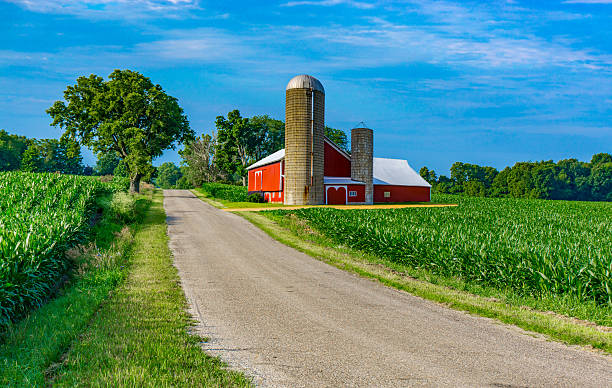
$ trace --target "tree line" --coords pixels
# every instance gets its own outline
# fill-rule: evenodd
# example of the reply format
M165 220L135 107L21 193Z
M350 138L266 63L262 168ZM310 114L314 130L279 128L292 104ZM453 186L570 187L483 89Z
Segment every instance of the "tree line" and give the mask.
M79 144L75 141L70 139L40 139L30 138L9 133L5 130L0 130L0 171L20 170L31 172L58 172L66 174L91 174L91 169L83 165L81 152Z
M450 169L450 178L444 175L437 176L434 170L424 167L420 168L420 175L430 183L435 191L440 193L461 194L469 196L552 199L559 200L612 201L612 155L604 152L593 155L590 162L583 162L576 159L564 159L555 163L551 160L534 162L519 162L511 167L507 167L500 171L492 167L459 162L455 162Z

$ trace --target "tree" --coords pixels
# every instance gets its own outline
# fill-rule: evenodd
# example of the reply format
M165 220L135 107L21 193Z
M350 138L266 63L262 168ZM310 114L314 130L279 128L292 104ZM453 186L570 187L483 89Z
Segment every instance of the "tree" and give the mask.
M129 173L127 169L126 164L123 160L120 160L119 162L113 171L113 176L118 177L130 178L129 177Z
M249 122L249 118L243 118L238 110L234 110L228 113L227 119L223 116L217 116L216 122L218 146L217 151L217 161L218 165L228 176L237 175L241 177L242 184L246 186L246 168L250 163L255 161L257 153L265 138L265 134L259 130L253 130L253 126Z
M164 189L169 189L174 187L178 181L182 176L180 169L173 163L169 162L164 162L157 170L157 177L155 180L156 185Z
M350 153L350 146L347 137L346 133L344 131L326 126L325 129L325 136L332 140L335 144L348 153Z
M264 136L261 148L261 157L266 156L283 148L285 141L284 135L285 131L285 122L271 118L267 115L263 115L261 116L254 116L249 119L251 125L264 133Z
M612 163L612 155L607 153L599 153L593 155L591 161L591 165L594 166L601 164L608 163Z
M93 74L88 77L78 77L76 85L68 86L64 94L65 101L56 101L46 112L54 119L51 125L62 127L65 131L63 137L73 139L99 153L116 152L124 162L130 178L130 192L138 192L141 178L153 172L152 159L161 155L165 149L175 148L176 144L185 142L193 138L194 134L182 109L178 104L177 99L167 94L160 85L153 84L150 79L137 72L129 70L115 70L109 77L108 82Z
M94 171L96 175L111 175L117 167L121 159L116 152L112 151L110 152L103 152L99 153Z
M16 170L20 168L22 156L25 151L28 147L28 139L24 136L13 135L4 130L0 130L0 171L5 171Z
M42 172L44 164L44 159L42 155L42 151L40 147L36 141L31 141L29 145L23 154L20 167L22 171L31 172Z
M592 188L592 198L596 200L607 201L612 201L612 162L608 162L606 163L598 163L592 170L589 180L590 185Z
M433 186L435 186L437 182L437 178L436 174L434 170L430 170L425 166L423 166L419 171L420 176Z
M184 175L186 179L195 187L199 187L205 182L210 182L216 180L219 175L218 169L215 163L216 140L214 136L206 134L199 137L185 146L184 150L178 152L182 158L182 163L185 168Z

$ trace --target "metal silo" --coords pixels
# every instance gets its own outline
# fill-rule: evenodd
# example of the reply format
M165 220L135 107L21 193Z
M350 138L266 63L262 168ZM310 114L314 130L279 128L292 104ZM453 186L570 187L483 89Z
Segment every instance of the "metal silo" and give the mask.
M315 204L324 204L324 185L323 181L324 169L324 121L325 93L322 84L314 77L307 75L298 75L290 80L286 88L286 111L285 134L284 203L292 205Z
M365 202L369 204L373 203L373 130L365 127L351 129L351 178L365 183Z

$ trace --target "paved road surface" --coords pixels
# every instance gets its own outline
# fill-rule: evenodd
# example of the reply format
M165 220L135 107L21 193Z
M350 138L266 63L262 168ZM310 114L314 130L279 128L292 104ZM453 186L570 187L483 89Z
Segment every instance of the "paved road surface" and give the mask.
M204 349L252 376L257 385L297 387L386 386L480 386L503 387L543 386L566 387L612 387L612 359L591 352L532 337L518 329L449 309L334 268L277 242L237 215L221 211L200 201L188 191L166 190L164 203L167 214L171 248L193 313L201 323L199 330L211 339Z

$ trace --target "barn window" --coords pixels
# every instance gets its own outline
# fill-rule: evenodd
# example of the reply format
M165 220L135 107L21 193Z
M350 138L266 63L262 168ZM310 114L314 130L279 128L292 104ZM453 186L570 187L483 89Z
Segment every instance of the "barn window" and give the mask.
M357 191L349 191L349 197L356 197L357 195Z
M384 193L384 198L390 198L391 194L391 193L387 191L385 192Z

